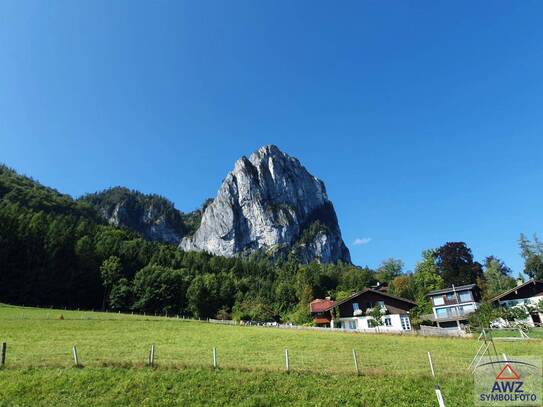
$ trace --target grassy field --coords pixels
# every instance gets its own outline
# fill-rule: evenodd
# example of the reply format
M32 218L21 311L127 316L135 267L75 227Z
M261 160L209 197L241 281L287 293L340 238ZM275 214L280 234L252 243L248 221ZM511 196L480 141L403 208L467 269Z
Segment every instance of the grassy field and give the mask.
M8 343L6 367L0 372L0 406L71 405L301 405L381 405L410 406L435 405L434 383L428 366L427 351L432 352L438 382L442 387L447 406L466 406L472 403L472 378L466 369L478 346L477 341L469 339L342 333L255 327L226 326L168 318L0 306L0 340ZM513 356L543 354L543 340L516 342L497 342L498 352ZM151 343L156 345L156 367L152 369L144 366ZM82 369L74 368L70 349L77 344ZM356 376L352 355L353 348L357 350L362 376ZM211 367L213 346L217 348L219 370ZM289 352L291 372L285 373L285 347Z
M498 329L490 331L494 338L499 338L503 337L512 338L520 338L522 337L518 329ZM532 328L528 330L527 334L530 338L535 339L543 339L543 328Z

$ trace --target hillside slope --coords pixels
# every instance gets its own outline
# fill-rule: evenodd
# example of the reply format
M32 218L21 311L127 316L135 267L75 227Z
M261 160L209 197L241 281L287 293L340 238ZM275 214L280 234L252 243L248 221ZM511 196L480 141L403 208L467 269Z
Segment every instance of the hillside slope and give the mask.
M179 244L182 238L192 233L198 227L202 212L196 211L185 214L175 208L172 202L161 196L153 194L147 195L137 191L122 187L114 187L100 192L85 195L78 200L95 208L102 217L111 225L129 228L141 234L146 238L150 240Z

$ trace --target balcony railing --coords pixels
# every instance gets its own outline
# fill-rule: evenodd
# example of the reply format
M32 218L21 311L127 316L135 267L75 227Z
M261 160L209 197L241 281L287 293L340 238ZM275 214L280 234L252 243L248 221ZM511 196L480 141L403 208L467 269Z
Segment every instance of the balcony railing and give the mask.
M436 317L434 314L430 314L422 315L420 318L432 321L438 321L453 320L465 318L470 314L474 312L474 310L459 310L455 308L447 309L447 312Z

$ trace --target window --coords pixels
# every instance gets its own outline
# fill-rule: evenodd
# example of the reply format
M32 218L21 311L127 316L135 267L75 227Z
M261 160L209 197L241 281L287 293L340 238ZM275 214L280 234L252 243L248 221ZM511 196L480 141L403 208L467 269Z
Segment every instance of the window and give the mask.
M445 308L438 308L435 310L437 318L438 317L446 317L447 315L447 309Z
M385 305L384 301L377 301L377 306L381 308L385 306Z
M442 296L440 295L436 296L434 296L433 299L434 305L444 305L444 300Z
M455 294L453 293L447 293L447 300L451 301L455 299Z
M391 317L389 316L385 316L384 319L384 325L388 327L392 326L392 324Z
M401 321L401 325L403 330L411 330L411 327L409 317L406 315L401 315L400 317Z
M359 310L359 304L357 303L352 303L353 311L355 311Z
M463 302L467 302L472 301L471 291L463 291L459 293L460 301Z
M345 327L346 329L350 329L352 330L356 329L356 321L352 320L350 320L345 322Z

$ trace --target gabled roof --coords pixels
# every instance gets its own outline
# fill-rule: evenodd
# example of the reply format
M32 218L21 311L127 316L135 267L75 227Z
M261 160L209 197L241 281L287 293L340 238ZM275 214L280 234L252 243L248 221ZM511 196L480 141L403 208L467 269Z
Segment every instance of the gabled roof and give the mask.
M391 298L408 303L413 305L417 305L416 302L400 297L395 296L382 291L375 290L370 288L367 288L359 292L353 294L345 299L341 301L336 302L336 303L325 310L329 310L335 307L347 302L352 299L361 295L367 292L371 292L387 297Z
M470 290L478 286L475 284L469 284L467 285L466 285L451 287L443 289L432 291L426 294L426 296L434 295L439 294L443 294L456 291L466 290Z
M336 303L337 302L329 299L314 299L310 304L310 311L313 312L322 312L334 307Z
M499 300L504 297L520 289L529 285L530 284L535 284L533 285L539 284L543 284L543 280L542 280L531 279L526 282L511 289L506 291L491 299L490 302L494 302Z

